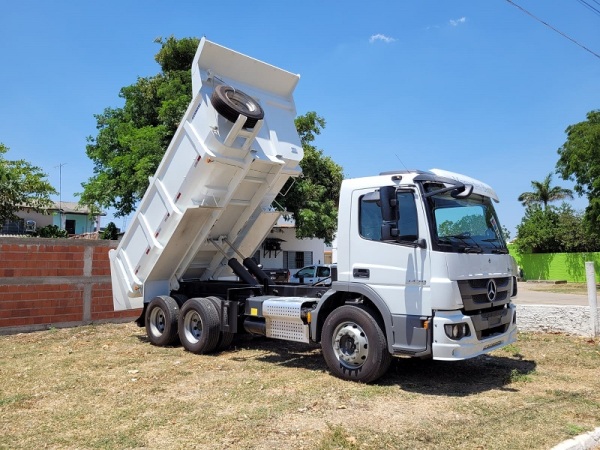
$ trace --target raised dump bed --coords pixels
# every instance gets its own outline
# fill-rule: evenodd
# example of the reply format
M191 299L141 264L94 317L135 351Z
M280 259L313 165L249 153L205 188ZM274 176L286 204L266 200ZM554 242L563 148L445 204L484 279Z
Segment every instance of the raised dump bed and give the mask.
M209 280L232 275L226 261L233 255L233 247L245 256L252 256L280 215L271 205L289 177L300 175L299 162L304 155L294 122L296 111L293 95L299 76L210 42L202 38L192 65L193 98L118 248L110 251L111 275L115 310L138 308L158 295L167 295L185 279ZM219 245L225 238L231 245Z

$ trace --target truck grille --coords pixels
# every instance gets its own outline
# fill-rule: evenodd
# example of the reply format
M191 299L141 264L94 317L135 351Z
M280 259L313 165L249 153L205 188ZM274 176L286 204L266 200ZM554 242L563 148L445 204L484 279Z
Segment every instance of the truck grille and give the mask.
M464 313L470 316L478 339L484 339L488 337L506 332L510 324L513 319L511 311L507 305L510 303L510 287L511 285L509 276L500 278L491 278L468 280L459 280L458 284L464 307Z
M465 311L472 311L483 310L510 303L510 277L503 277L501 278L490 278L467 280L459 280L458 284ZM493 300L490 300L489 291L491 289L490 282L495 286L495 291L493 296Z

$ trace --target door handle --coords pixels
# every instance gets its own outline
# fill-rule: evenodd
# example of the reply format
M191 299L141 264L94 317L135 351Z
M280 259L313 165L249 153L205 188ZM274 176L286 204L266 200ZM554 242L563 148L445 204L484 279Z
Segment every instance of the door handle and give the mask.
M368 279L370 276L370 271L369 269L355 268L353 270L353 277L356 278L364 278Z

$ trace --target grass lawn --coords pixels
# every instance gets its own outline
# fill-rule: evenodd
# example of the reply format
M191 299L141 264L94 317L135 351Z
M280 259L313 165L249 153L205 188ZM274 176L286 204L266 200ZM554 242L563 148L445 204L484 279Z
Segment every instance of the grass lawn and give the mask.
M454 449L548 449L566 439L600 426L600 341L555 334L521 334L517 343L486 356L460 362L437 362L395 358L388 373L375 384L367 385L342 381L328 374L319 348L259 338L236 340L232 349L215 355L193 355L179 347L161 348L147 343L144 330L129 324L108 324L0 337L0 449L65 448L340 449Z

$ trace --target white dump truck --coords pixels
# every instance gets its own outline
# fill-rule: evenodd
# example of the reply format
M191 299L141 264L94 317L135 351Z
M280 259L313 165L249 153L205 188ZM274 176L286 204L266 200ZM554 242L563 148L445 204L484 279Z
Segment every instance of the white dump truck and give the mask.
M388 171L376 176L344 180L341 188L337 237L338 259L334 278L329 286L275 284L250 257L260 246L281 214L273 205L287 179L301 175L299 163L304 153L294 123L296 112L293 95L299 76L202 39L192 64L193 98L118 248L109 252L115 310L144 308L138 324L145 326L150 343L169 346L179 340L185 349L200 354L225 349L237 333L252 333L276 339L321 344L323 355L332 375L367 383L384 375L393 355L444 360L462 360L486 353L515 341L517 332L515 308L510 299L517 294L516 278L494 208L497 196L488 185L463 175L441 171Z

